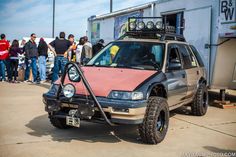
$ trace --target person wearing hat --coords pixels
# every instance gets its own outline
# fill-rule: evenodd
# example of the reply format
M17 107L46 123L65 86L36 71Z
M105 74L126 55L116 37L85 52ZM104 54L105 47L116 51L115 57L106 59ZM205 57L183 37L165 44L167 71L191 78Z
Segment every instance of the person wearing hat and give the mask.
M101 39L92 47L93 52L92 50L93 54L94 57L100 50L104 48L104 41L105 40Z

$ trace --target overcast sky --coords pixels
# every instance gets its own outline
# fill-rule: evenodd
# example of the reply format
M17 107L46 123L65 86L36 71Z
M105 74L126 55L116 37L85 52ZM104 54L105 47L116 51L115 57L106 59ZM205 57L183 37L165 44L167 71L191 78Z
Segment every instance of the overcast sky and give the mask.
M39 37L52 37L52 5L53 0L0 0L0 33L5 33L8 39L20 39L29 36L33 31ZM71 33L75 35L77 39L81 36L86 35L87 23L87 18L93 15L98 15L106 13L109 13L109 4L110 0L56 0L55 29L55 36L58 36L59 31L65 31L67 35ZM113 10L118 10L133 6L143 4L154 0L113 0Z

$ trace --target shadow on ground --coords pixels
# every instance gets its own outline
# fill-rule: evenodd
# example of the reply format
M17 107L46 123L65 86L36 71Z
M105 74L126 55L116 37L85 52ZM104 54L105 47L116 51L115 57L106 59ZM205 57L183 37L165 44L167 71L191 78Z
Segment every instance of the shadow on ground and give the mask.
M209 102L213 103L214 100L220 100L220 97L219 92L211 91L209 91ZM225 100L229 100L228 101L236 103L236 95L232 95L226 92L225 99Z
M87 122L82 121L81 126L80 128L72 128L63 130L61 129L54 128L50 123L47 114L36 117L25 126L33 130L32 132L28 132L29 135L39 137L47 136L51 136L52 141L66 142L70 142L72 140L78 140L87 142L92 143L98 142L115 143L119 142L122 140L135 143L141 143L138 134L137 126L133 125L126 125L111 127L107 125L103 124L99 124Z

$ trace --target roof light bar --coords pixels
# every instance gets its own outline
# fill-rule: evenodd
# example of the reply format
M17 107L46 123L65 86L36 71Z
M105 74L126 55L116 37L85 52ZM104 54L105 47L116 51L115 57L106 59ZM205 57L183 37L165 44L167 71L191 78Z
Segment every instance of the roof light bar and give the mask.
M175 33L176 29L174 26L170 26L166 24L166 20L164 18L160 17L130 17L128 20L128 31L131 32L145 32L162 33Z

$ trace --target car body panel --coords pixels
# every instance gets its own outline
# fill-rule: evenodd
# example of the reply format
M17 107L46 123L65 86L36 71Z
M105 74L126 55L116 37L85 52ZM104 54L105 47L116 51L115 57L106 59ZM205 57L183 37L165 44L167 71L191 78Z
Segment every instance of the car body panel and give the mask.
M166 73L168 90L168 99L167 101L169 106L172 106L177 105L183 102L185 97L187 93L187 81L186 74L185 70L177 70L179 71L174 71L168 72Z
M126 69L122 68L104 67L91 67L87 66L89 67L83 67L82 69L84 72L84 74L90 85L95 95L101 97L107 97L112 90L123 91L133 91L138 85L157 72L158 71L150 70ZM76 90L76 94L83 95L89 95L81 81L78 83L72 83L73 84L75 85ZM71 83L67 76L64 84Z

